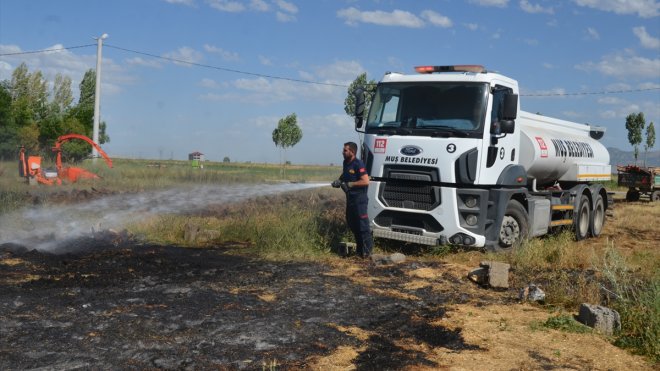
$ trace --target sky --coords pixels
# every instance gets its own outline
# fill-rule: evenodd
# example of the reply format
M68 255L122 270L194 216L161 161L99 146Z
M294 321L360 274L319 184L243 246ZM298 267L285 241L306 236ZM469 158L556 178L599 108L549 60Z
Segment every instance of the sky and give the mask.
M75 98L85 70L96 68L96 38L109 34L103 42L101 76L101 120L106 122L110 141L102 147L112 157L186 160L189 152L200 151L211 161L221 161L228 156L232 162L279 163L280 152L271 139L279 120L294 112L303 133L302 141L286 151L286 159L295 164L340 164L342 143L360 140L343 108L348 86L361 73L366 72L369 79L380 80L386 71L414 73L414 65L479 64L517 80L521 91L520 101L522 110L581 123L603 126L608 130L601 141L607 146L630 151L624 117L640 111L660 131L660 0L205 0L0 0L0 80L10 79L12 71L24 61L31 72L40 70L51 84L58 72L72 78ZM57 51L25 53L51 49Z

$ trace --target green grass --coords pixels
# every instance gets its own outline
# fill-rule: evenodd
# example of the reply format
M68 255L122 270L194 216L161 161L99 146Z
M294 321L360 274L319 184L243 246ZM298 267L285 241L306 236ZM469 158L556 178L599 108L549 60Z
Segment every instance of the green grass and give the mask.
M511 283L513 287L523 287L530 283L539 284L546 293L545 306L562 310L577 311L581 303L601 304L617 310L621 316L622 330L613 337L615 344L647 357L655 362L660 361L660 274L657 261L650 262L646 265L637 265L633 261L645 256L652 257L653 255L642 251L633 253L627 257L621 254L612 242L606 242L606 246L596 249L582 242L575 242L570 232L564 232L559 234L528 241L522 248L507 254L488 254L488 259L510 262L513 272ZM573 332L582 332L582 328L569 315L559 315L548 319L541 327Z
M235 205L230 205L217 212L218 216L168 215L161 215L133 226L129 231L144 240L156 243L196 247L212 245L234 246L242 252L254 253L266 258L280 260L308 260L330 255L331 250L345 234L346 230L343 214L342 194L332 189L301 191L294 195L278 197L262 197ZM199 237L194 241L187 241L185 237L187 224L199 227Z
M565 314L560 314L549 318L544 322L539 321L531 323L531 328L535 330L552 329L561 331L565 332L576 333L592 333L593 329L580 323L573 318L573 316Z
M641 278L630 270L628 260L613 247L606 251L601 263L602 269L612 301L612 306L621 315L622 328L615 341L618 346L630 349L636 353L648 356L656 362L660 362L660 270L656 270L650 279Z

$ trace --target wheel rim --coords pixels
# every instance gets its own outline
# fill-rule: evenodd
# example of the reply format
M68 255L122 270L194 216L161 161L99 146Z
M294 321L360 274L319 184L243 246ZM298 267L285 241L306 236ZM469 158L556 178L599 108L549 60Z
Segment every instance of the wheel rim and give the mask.
M653 192L652 196L652 200L655 201L660 201L660 191L656 191L654 192Z
M506 215L503 219L502 226L500 230L500 241L506 246L513 246L516 241L520 238L520 227L516 219L510 216Z
M589 212L588 203L586 202L581 206L580 210L579 215L578 225L580 236L585 237L587 234L589 226Z

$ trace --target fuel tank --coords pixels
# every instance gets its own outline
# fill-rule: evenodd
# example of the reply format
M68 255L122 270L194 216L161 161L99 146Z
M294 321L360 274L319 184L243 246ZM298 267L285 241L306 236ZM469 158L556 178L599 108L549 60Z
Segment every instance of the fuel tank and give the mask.
M611 179L611 169L609 152L598 140L603 136L605 128L571 122L552 118L526 112L521 112L516 122L521 131L520 140L520 164L526 169L528 177L536 179L538 185L551 184L558 181L575 182L605 181Z

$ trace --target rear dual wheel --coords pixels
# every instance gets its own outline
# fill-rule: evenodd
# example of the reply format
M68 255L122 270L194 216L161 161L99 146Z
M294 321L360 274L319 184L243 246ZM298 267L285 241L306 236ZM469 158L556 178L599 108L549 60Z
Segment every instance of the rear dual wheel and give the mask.
M590 232L593 237L597 237L601 234L605 221L605 206L603 198L600 194L597 194L594 204L593 214L591 219Z
M591 220L591 207L589 199L587 195L583 194L580 199L577 210L575 212L574 217L574 221L575 237L577 241L582 240L588 237L590 228Z
M593 205L593 209L589 198L585 193L580 197L580 202L574 216L575 239L579 241L588 238L589 236L598 237L602 232L605 221L605 206L603 197L599 194L594 195L595 199Z

